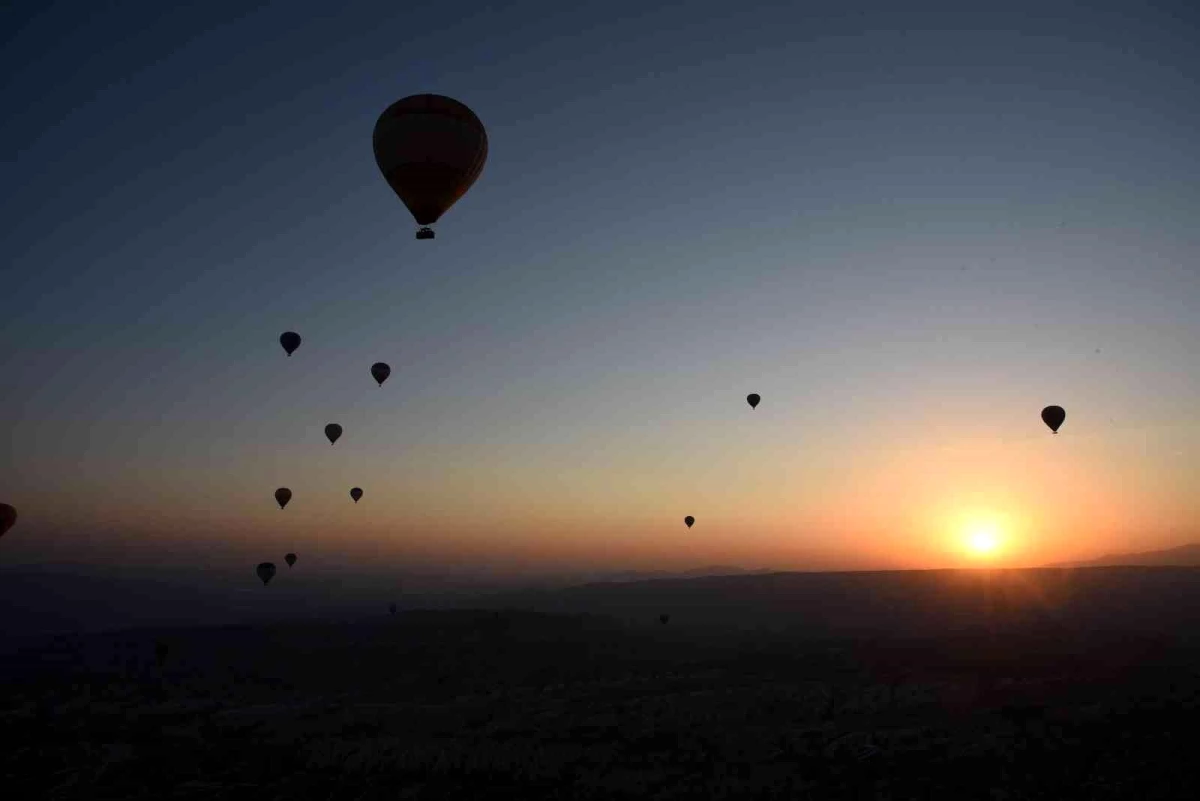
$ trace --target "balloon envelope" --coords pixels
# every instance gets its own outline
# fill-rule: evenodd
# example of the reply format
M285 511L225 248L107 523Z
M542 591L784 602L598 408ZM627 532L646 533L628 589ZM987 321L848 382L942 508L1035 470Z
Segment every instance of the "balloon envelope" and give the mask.
M301 338L297 333L288 331L284 333L280 336L279 341L289 357L297 349L301 343Z
M684 518L684 521L688 528L691 528L695 521L694 517L689 515Z
M1042 419L1047 426L1056 434L1059 428L1065 420L1065 410L1059 406L1054 405L1043 408L1041 415Z
M660 623L666 625L669 621L670 615L666 614L661 614L659 617Z
M264 585L265 587L276 573L276 568L274 564L269 562L259 563L256 569L256 573Z
M12 528L16 521L17 515L15 508L8 504L0 503L0 537Z
M350 490L350 495L356 504L360 500L363 495L363 489L356 487Z
M297 560L297 557L295 553L289 553L285 555L285 560L289 567L289 568L293 566Z
M325 426L325 434L332 445L339 439L342 434L342 428L339 424L329 424Z
M759 403L761 399L759 395L755 393L752 393L747 396L746 400L752 409L756 408Z
M395 603L391 603L389 606L390 613L395 616L397 609L397 608Z
M380 386L386 381L390 374L391 370L390 366L385 363L377 362L371 366L371 374Z
M290 489L286 488L279 488L275 491L274 496L281 509L285 507L292 498L292 493Z
M485 128L473 111L457 100L436 94L417 94L400 99L385 109L375 123L372 140L376 163L388 184L421 226L430 226L464 195L480 175L488 154L488 140ZM422 229L417 238L432 238L432 232Z

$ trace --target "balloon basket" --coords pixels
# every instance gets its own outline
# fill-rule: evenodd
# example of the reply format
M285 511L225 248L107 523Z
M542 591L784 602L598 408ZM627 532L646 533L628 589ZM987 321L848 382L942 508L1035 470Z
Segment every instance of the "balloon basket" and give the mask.
M435 239L435 232L429 227L421 227L416 233L416 239L420 240Z

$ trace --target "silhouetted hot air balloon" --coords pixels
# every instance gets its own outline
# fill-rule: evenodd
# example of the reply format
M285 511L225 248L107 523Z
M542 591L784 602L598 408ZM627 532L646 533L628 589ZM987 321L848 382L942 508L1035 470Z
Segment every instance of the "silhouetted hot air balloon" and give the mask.
M3 536L6 532L12 528L16 521L17 515L15 508L8 504L4 503L0 503L0 536Z
M759 403L761 399L759 395L755 393L751 393L745 398L752 409L756 408Z
M290 501L292 497L292 491L284 486L275 490L274 497L282 510Z
M436 94L421 94L405 97L390 105L379 117L373 130L373 149L377 164L389 185L420 225L416 239L433 239L435 234L429 227L463 196L480 175L488 154L488 141L485 128L476 115L461 102Z
M332 446L342 435L342 426L332 423L325 426L325 434Z
M281 334L279 341L289 357L301 345L301 337L295 332L288 331Z
M660 614L659 619L660 623L664 625L668 623L671 615L665 614Z
M1058 430L1065 420L1065 411L1061 406L1052 405L1044 408L1041 413L1041 417L1045 424L1057 435Z
M294 553L287 553L285 556L285 560L290 569L296 563L297 559L297 555Z
M155 645L155 651L156 661L160 669L162 668L166 660L169 650L168 644L160 640L156 640Z
M359 501L363 495L363 489L355 487L350 490L350 495L355 503Z
M276 573L276 568L274 564L269 562L259 563L256 569L256 573L264 585L265 587Z
M391 370L390 366L385 363L377 362L371 366L371 374L380 387L386 381L390 374Z
M684 518L684 521L687 527L690 528L692 527L695 521L694 517L689 515Z
M395 616L397 609L397 607L395 603L391 603L389 606L389 610L391 615Z

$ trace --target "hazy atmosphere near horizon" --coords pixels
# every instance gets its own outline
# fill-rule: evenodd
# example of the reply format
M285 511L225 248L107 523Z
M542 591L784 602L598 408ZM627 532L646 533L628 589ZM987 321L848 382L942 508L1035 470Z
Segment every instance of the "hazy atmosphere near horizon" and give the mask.
M0 543L0 565L197 566L240 572L294 550L313 573L486 570L521 575L613 570L679 570L709 564L788 570L1027 566L1200 541L1200 136L1200 13L1183 3L617 2L598 3L6 3L1 13L3 285L0 295L0 498L20 514ZM413 219L383 179L371 153L375 119L395 99L428 91L465 102L486 126L489 156L477 183L439 222L435 241L415 241ZM1067 410L1057 435L1039 417L1050 404ZM284 330L304 337L290 358L278 343ZM393 369L381 387L368 372L380 360ZM278 486L294 492L285 510L272 497ZM324 425L345 428L331 447Z

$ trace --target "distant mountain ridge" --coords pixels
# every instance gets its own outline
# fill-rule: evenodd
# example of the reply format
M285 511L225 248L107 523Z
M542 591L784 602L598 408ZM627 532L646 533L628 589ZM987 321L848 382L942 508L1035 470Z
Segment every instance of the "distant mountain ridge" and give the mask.
M616 582L633 582L658 579L678 579L741 575L757 575L776 572L769 568L750 569L727 565L709 565L681 571L653 570L644 571L632 570L590 573L574 577L570 584L582 584Z
M1120 632L1141 637L1200 630L1200 571L1189 565L1163 565L1151 567L1132 565L1086 569L1022 568L1000 571L960 569L835 572L785 572L595 583L567 588L503 592L486 598L462 598L461 606L480 609L517 610L562 615L595 615L638 625L659 626L660 614L670 614L670 631L706 632L734 631L805 637L916 638L1014 628L1054 633Z
M1172 566L1177 567L1196 566L1200 567L1200 543L1192 543L1170 549L1122 554L1110 554L1091 560L1057 563L1046 566L1057 568L1120 566Z

